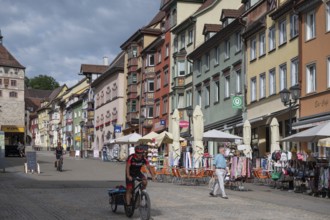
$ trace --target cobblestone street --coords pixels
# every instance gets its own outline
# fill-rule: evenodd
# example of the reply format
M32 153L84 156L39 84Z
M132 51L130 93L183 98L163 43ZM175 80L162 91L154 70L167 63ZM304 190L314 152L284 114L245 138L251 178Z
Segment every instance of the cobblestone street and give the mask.
M64 161L64 171L60 173L54 169L54 155L50 152L38 152L37 158L41 168L41 174L24 174L23 169L24 158L6 158L6 173L0 173L0 219L127 219L124 213L123 207L119 207L116 213L112 212L108 203L107 189L117 185L124 184L124 162L104 162L94 159L71 158L66 155ZM151 214L153 219L287 219L329 219L330 211L330 199L313 197L306 195L288 192L252 184L244 184L250 191L234 191L227 189L228 200L208 196L209 191L206 185L196 186L177 185L170 183L164 183L150 182L148 189L152 203L152 209ZM139 214L137 209L132 219L139 219Z

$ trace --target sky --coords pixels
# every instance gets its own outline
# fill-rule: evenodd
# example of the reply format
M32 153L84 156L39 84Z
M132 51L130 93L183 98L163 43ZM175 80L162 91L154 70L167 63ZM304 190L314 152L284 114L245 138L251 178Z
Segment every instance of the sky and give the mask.
M83 76L79 75L81 64L93 64L102 65L104 56L108 57L110 64L119 53L121 45L132 35L139 29L148 24L154 17L158 13L160 5L160 0L0 0L0 28L3 39L3 44L9 51L22 65L26 67L25 73L28 78L32 78L39 75L46 75L51 76L61 85L65 84L70 87L77 83Z

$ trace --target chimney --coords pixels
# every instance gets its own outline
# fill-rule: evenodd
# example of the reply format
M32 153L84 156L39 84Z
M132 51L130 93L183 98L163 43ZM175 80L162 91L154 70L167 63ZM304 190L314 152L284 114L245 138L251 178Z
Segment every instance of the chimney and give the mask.
M109 57L105 56L103 58L103 65L104 65L108 66L109 64L108 58Z

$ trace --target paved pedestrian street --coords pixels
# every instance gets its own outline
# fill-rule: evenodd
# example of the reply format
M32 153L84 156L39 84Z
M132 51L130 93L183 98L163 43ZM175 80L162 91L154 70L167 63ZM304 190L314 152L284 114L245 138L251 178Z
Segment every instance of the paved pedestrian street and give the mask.
M116 213L112 212L108 203L107 189L114 186L124 184L124 172L125 164L121 162L103 162L97 159L90 159L72 158L65 154L63 172L57 172L54 166L55 155L51 152L37 152L37 159L41 167L41 174L24 173L23 165L26 158L6 158L6 173L0 172L0 219L25 219L29 220L38 219L128 219L124 213L123 207L119 206ZM152 219L224 219L228 220L235 219L313 219L330 219L330 199L324 198L318 198L306 195L273 189L267 186L261 186L249 183L244 186L251 191L235 191L227 189L228 200L217 197L210 197L207 185L191 186L168 183L149 182L148 191L150 196L152 209L151 213ZM139 213L137 209L132 219L139 219Z

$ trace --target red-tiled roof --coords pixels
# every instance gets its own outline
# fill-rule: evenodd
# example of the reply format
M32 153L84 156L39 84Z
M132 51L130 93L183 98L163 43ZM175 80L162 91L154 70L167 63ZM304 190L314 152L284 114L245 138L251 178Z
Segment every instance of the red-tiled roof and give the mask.
M222 26L223 25L217 24L205 24L204 27L203 34L210 32L217 32L221 30Z
M0 43L0 66L5 66L9 67L20 68L25 69L25 67L20 64L15 58L16 57L12 56L10 52Z

